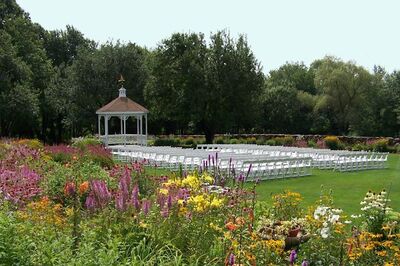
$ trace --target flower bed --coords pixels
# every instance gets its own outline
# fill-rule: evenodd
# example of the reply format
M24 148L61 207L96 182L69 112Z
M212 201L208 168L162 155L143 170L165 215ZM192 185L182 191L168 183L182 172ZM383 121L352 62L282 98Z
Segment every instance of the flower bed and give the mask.
M399 215L389 207L389 192L385 191L378 193L368 192L360 205L360 213L348 216L334 206L330 193L322 192L315 205L306 210L301 207L302 197L298 192L287 191L273 196L273 204L269 205L258 201L254 186L248 187L244 185L245 176L236 177L232 172L226 177L214 167L200 172L178 173L167 176L151 176L146 173L146 166L141 162L124 165L105 165L95 158L86 155L93 152L103 157L109 156L101 147L80 149L68 147L43 147L39 145L29 147L24 143L10 141L1 145L3 151L0 166L0 264L71 265L118 265L122 264L145 265L308 265L400 265L400 242ZM72 154L59 160L54 153Z

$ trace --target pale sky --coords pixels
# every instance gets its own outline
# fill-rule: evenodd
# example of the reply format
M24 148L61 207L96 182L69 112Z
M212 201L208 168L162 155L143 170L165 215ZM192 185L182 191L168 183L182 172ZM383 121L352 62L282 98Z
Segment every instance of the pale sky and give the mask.
M248 41L257 58L261 63L265 72L277 68L286 62L302 61L307 64L326 55L334 55L347 61L352 60L370 70L376 65L382 65L387 71L400 70L400 0L280 0L250 0L246 1L226 0L204 0L200 1L182 0L147 0L140 1L114 0L17 0L18 4L30 15L33 21L39 23L47 30L64 29L66 25L72 25L89 38L101 43L111 40L129 41L154 49L161 40L167 38L174 32L203 32L207 36L212 32L223 29L228 29L234 38L241 33L247 35Z

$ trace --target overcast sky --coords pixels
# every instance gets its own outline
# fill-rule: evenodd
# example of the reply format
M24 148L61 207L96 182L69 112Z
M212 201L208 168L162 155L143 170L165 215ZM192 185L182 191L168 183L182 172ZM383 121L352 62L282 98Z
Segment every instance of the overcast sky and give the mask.
M207 35L218 30L228 29L233 37L241 33L247 35L248 41L257 58L261 61L265 73L287 62L302 61L307 64L326 55L334 55L347 61L352 60L370 70L376 65L382 65L387 71L400 70L400 0L291 0L260 1L210 0L195 1L187 0L144 0L140 1L126 0L17 0L24 10L29 13L33 21L39 23L47 30L64 29L66 25L72 25L89 38L101 43L110 40L130 41L153 49L163 39L168 38L173 32L203 32Z

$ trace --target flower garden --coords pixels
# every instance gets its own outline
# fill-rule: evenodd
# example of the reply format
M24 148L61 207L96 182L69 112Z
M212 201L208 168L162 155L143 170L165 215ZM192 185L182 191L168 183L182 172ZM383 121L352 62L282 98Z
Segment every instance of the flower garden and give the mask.
M234 172L222 173L212 166L200 172L178 172L165 175L149 174L150 170L145 161L126 164L114 162L110 153L96 142L83 139L70 146L44 146L36 140L2 140L0 146L0 265L303 265L400 265L400 219L398 206L390 206L391 190L366 191L365 197L359 199L359 213L347 214L336 206L331 191L322 188L320 194L310 206L304 207L302 194L288 190L273 194L269 201L259 200L257 192L257 182L248 184L244 175L236 176Z

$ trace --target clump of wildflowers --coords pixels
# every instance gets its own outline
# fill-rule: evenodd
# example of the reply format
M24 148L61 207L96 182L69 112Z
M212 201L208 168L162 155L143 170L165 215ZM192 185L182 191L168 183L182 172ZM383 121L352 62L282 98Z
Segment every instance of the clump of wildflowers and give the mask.
M364 222L367 228L370 232L377 233L382 233L382 226L385 221L387 217L387 213L392 210L388 205L390 201L385 190L383 190L379 193L377 193L370 191L367 192L364 198L360 203L361 207L362 215L364 218Z

